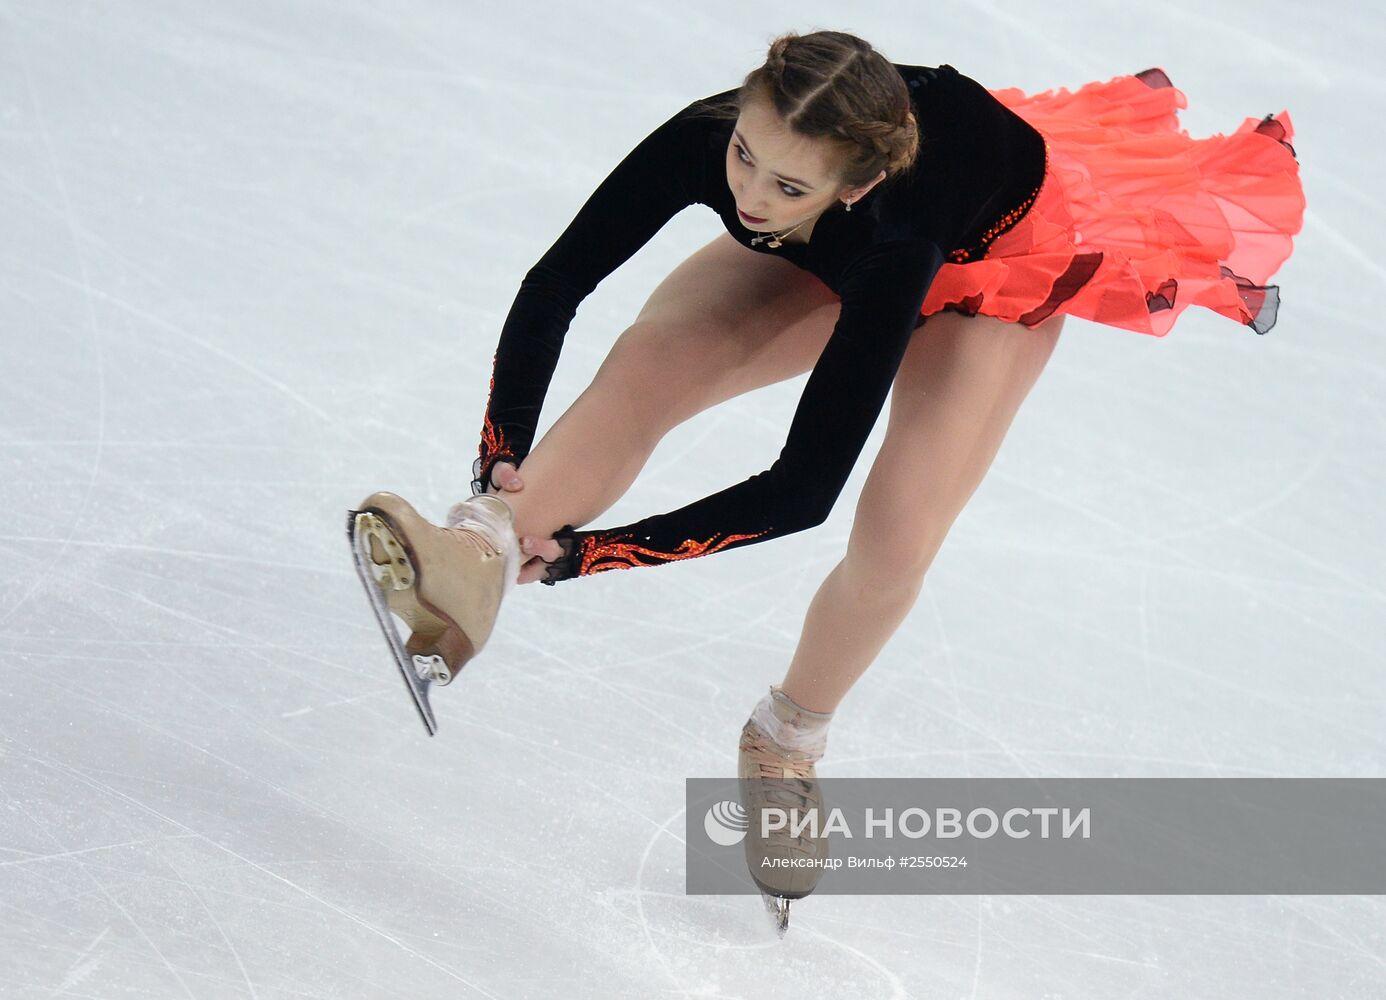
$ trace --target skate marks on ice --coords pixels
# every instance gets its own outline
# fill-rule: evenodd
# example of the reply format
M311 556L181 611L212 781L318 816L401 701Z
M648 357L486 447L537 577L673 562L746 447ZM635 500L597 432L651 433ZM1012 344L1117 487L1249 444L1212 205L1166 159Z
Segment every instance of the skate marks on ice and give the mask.
M651 873L681 870L686 843L679 834L686 809L682 804L662 821L646 816L654 826L644 845L629 893L634 905L634 915L648 949L646 958L653 956L677 992L684 989L686 980L680 976L670 955L680 960L689 946L709 947L723 970L765 970L764 959L756 956L783 956L784 970L799 972L794 966L811 954L815 963L823 961L824 952L838 951L843 958L830 967L859 987L861 995L879 996L888 1000L905 1000L912 995L904 980L883 961L850 943L860 924L833 910L853 908L853 896L816 898L809 911L830 926L847 928L847 937L833 934L815 925L815 921L796 923L796 934L790 937L776 927L778 898L765 894L728 896L690 896L680 887L663 891L647 882ZM699 904L699 916L689 925L682 924L680 904ZM665 904L646 909L646 898ZM766 925L777 928L773 937L765 932ZM768 919L752 912L752 907L767 913Z
M499 1000L500 995L447 954L430 954L428 936L384 919L357 899L289 875L294 866L319 864L317 857L297 858L291 851L273 859L253 857L260 849L252 844L226 842L239 831L193 828L182 816L187 803L176 790L182 783L147 779L144 784L163 791L143 795L112 780L132 777L76 765L42 753L42 748L0 732L0 759L22 764L11 785L0 784L0 806L29 820L28 828L54 848L43 852L14 851L29 856L0 863L0 869L44 866L44 879L78 878L93 888L67 897L64 904L75 909L55 918L38 914L51 936L44 950L69 953L57 991L72 990L96 974L126 977L132 948L147 948L179 988L148 996L223 996L233 988L232 965L248 996L257 998L256 977L263 983L265 951L245 944L244 927L228 917L227 897L243 901L261 917L280 909L302 915L305 905L319 918L331 917L388 947L380 955L402 954L410 964L425 967L480 996ZM77 788L91 812L108 818L145 816L157 833L129 840L76 847L70 830L46 822L26 805L38 788L65 790L51 793L69 798ZM407 870L421 869L428 884L444 883L451 894L479 893L500 913L505 899L453 874L451 865L424 864L391 840L369 837L354 842L353 861ZM334 828L358 833L347 817L286 787L270 785L279 800L331 820ZM245 781L263 780L234 761L185 740L177 731L146 721L143 726L236 773ZM78 950L70 933L95 896L106 902L109 914L97 934ZM221 941L230 964L217 975L208 971L204 954L190 955L185 944L194 937L207 949L212 934ZM338 995L378 995L378 983L346 977ZM175 895L180 901L178 929L171 933L158 896ZM229 884L209 875L221 871L253 876L255 884ZM199 816L225 792L209 788ZM356 849L368 854L373 847L386 852L378 857L354 857ZM113 928L118 932L110 945L97 949ZM104 995L93 982L82 995ZM10 980L0 977L0 996L14 996L3 989ZM48 871L53 862L72 863ZM178 843L188 850L169 850ZM186 927L196 922L196 935Z

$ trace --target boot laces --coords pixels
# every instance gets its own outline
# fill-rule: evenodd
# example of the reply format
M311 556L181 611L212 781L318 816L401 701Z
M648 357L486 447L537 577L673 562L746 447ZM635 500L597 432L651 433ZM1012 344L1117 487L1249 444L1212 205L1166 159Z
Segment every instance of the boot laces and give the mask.
M742 752L754 766L756 778L761 781L761 795L769 803L783 808L804 811L817 806L817 782L813 771L816 761L808 754L783 748L756 726L752 726L751 732L741 746Z

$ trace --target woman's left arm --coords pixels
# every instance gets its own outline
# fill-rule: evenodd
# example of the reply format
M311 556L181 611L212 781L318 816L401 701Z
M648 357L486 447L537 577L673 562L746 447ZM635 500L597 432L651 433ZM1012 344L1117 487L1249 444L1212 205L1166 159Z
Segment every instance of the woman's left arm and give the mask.
M615 528L577 531L569 524L554 533L555 545L540 543L538 554L546 547L553 555L544 584L610 570L658 565L701 556L801 531L820 524L827 518L843 488L878 417L917 322L924 297L943 262L943 251L933 242L898 240L871 247L848 267L841 284L841 306L838 321L803 390L780 456L766 471L678 509Z

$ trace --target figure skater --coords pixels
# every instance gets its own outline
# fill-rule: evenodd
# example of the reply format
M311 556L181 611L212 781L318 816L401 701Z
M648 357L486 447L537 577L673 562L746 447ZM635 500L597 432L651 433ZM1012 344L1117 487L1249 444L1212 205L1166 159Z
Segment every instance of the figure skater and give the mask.
M1234 133L1192 139L1176 119L1186 99L1159 68L1029 95L1016 88L989 90L953 67L894 64L860 37L837 31L783 34L739 87L691 103L655 129L616 166L522 281L499 337L470 498L454 505L438 528L393 493L374 493L352 512L361 560L388 606L412 627L399 664L415 684L447 683L488 640L502 599L515 583L555 583L609 571L661 566L805 531L827 519L893 386L887 431L858 500L847 548L813 597L788 672L754 708L740 735L738 774L743 778L799 779L800 799L818 803L815 774L835 708L906 616L952 523L981 482L1020 406L1051 356L1067 315L1160 338L1189 306L1202 306L1263 334L1275 323L1279 289L1265 282L1288 257L1305 209L1289 113L1246 119ZM782 450L768 470L683 507L617 527L585 528L624 494L668 430L721 401L810 371ZM531 441L566 331L580 302L680 210L696 202L714 210L727 229L669 273L617 340L589 386L533 449ZM756 877L761 889L785 901L813 890L818 871ZM747 854L822 852L822 842L747 837Z

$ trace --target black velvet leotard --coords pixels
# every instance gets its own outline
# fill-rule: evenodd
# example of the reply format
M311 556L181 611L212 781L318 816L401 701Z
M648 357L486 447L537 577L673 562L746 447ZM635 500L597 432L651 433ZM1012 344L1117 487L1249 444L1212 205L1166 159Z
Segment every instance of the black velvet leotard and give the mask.
M693 114L701 101L691 103L644 138L596 189L558 239L524 277L498 341L472 491L482 493L495 461L522 462L530 448L541 408L566 334L580 302L682 209L697 202L715 210L734 239L760 253L775 254L816 275L841 298L840 316L803 390L780 455L767 470L686 506L620 527L581 531L568 524L555 533L566 554L549 566L545 584L607 570L665 564L797 532L823 523L836 502L886 399L932 280L945 261L964 262L984 256L992 240L1022 216L1038 194L1047 162L1043 136L974 81L947 64L936 67L895 65L909 85L922 142L913 170L881 182L847 213L838 205L818 217L808 243L750 244L758 234L741 224L726 178L725 159L732 122Z

